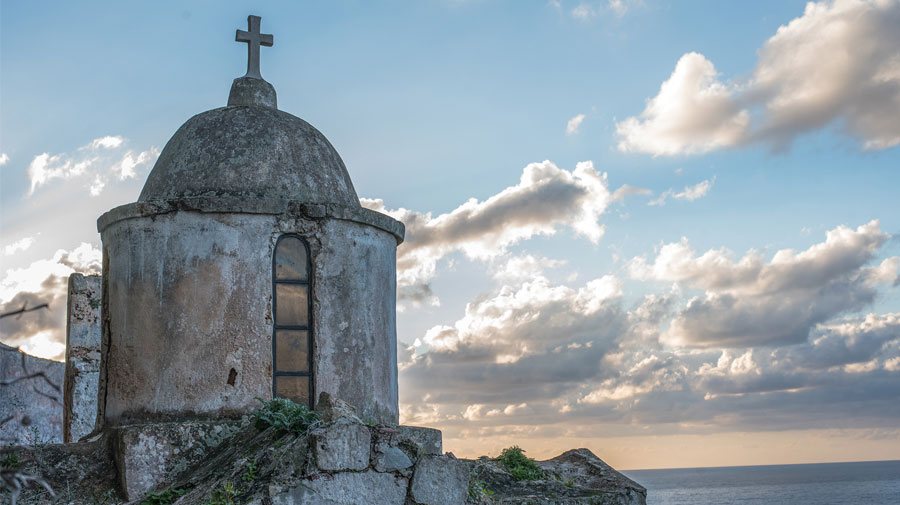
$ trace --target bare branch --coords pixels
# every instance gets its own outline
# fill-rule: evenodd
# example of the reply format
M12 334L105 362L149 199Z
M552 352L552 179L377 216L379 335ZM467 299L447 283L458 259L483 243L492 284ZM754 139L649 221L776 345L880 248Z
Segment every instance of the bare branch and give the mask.
M0 314L0 319L13 316L21 317L22 314L33 311L43 309L49 309L49 304L45 303L32 307L27 307L27 301L20 309L6 313Z

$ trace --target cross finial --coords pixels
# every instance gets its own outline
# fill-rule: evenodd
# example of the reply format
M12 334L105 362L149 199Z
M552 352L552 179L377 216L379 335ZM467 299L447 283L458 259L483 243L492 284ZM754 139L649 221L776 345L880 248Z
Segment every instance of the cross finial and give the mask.
M260 46L273 47L274 40L272 34L264 34L260 33L260 26L261 18L258 16L250 15L248 18L248 31L236 30L236 41L241 42L246 42L248 45L248 61L246 77L251 77L261 79L259 59L260 59Z

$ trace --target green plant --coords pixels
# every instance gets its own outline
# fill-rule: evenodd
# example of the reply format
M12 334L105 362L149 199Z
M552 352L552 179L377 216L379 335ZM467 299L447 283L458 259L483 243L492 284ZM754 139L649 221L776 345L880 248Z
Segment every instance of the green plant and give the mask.
M516 445L502 450L500 455L496 459L510 474L516 481L529 480L536 480L542 478L544 474L540 467L536 464L534 460L524 455L525 451Z
M6 469L17 470L22 466L17 453L11 452L6 454L0 462L0 467Z
M305 434L313 424L318 421L318 414L310 409L305 405L299 404L285 398L276 398L268 401L258 400L264 405L253 413L255 425L258 429L264 429L268 427L272 427L280 431L298 434Z
M495 493L487 485L483 480L477 479L472 479L469 484L468 491L468 497L470 501L477 501L485 497L491 499Z
M234 484L229 481L224 483L219 489L214 490L208 502L208 505L235 505L236 491Z
M182 496L187 493L187 489L177 488L170 488L159 492L152 492L145 496L139 505L171 505Z
M244 474L242 475L241 479L243 483L247 484L251 483L256 480L257 474L257 466L255 462L251 461L246 465Z

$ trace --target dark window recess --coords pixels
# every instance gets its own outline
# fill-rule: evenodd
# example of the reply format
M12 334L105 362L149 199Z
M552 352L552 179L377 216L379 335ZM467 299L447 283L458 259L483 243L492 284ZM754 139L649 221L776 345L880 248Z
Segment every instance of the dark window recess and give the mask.
M236 381L237 373L235 369L231 368L228 375L227 384L231 386L234 386Z
M286 398L313 408L314 392L314 373L312 361L314 340L312 320L311 292L312 288L311 265L308 244L304 239L293 235L279 237L273 257L273 298L274 328L272 341L273 363L273 396Z

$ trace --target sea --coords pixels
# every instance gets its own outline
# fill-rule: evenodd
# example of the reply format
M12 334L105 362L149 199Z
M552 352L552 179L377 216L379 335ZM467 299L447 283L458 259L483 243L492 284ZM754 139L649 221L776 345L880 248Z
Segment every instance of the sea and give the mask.
M900 505L900 461L882 461L878 462L863 462L680 469L626 471L622 472L648 489L647 505L890 505Z

